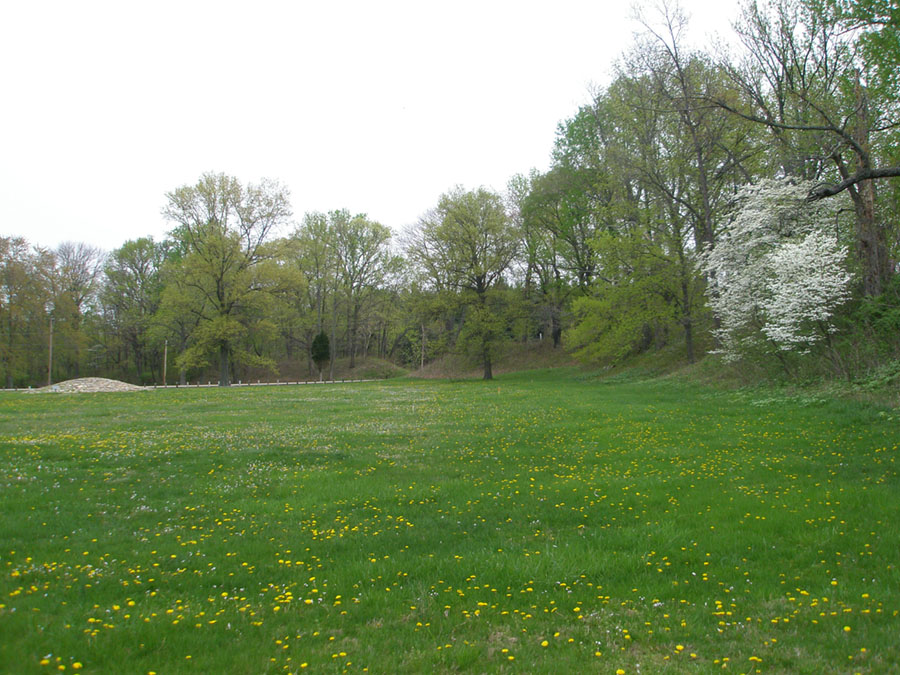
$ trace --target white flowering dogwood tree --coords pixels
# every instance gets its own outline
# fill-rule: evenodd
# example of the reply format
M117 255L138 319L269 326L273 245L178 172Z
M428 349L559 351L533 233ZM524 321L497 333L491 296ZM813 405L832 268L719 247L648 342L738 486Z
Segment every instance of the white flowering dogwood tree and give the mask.
M777 350L803 353L834 329L831 321L835 309L849 297L852 275L846 267L847 249L838 240L837 221L840 202L834 199L811 202L807 199L812 184L787 179L766 180L743 187L738 193L733 218L720 232L717 242L700 255L700 266L709 279L709 302L719 321L717 332L722 354L733 359L751 347L766 345Z

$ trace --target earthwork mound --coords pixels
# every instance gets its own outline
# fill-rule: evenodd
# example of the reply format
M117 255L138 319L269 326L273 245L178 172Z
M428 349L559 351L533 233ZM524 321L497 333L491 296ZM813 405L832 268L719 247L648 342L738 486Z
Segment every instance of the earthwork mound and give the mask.
M86 393L109 392L138 391L143 390L143 387L112 379L93 377L88 377L69 380L43 387L34 391L41 392L64 393Z

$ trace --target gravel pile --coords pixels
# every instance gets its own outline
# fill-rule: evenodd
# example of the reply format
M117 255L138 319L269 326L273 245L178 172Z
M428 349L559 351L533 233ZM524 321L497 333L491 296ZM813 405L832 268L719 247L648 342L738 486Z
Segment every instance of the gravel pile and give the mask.
M70 380L43 387L33 391L40 392L65 393L85 393L108 392L141 391L145 388L116 380L104 378L89 377Z

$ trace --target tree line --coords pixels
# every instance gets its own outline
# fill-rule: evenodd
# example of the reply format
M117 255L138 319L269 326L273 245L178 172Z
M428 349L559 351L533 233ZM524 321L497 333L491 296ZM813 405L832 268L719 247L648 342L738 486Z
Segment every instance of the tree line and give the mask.
M0 237L0 365L7 388L98 373L144 383L161 382L166 364L175 382L205 374L225 385L252 372L277 372L280 363L302 364L310 376L333 375L337 358L352 369L362 357L375 356L415 368L450 352L466 353L490 379L497 354L508 342L544 340L589 362L609 365L646 351L663 350L690 363L709 351L794 372L811 365L845 376L900 356L900 285L898 281L900 177L900 14L889 0L771 0L744 5L730 50L697 50L686 46L687 19L673 3L640 18L644 30L619 61L613 81L559 126L550 169L512 177L504 193L455 186L413 225L398 234L364 215L341 210L306 214L295 223L287 189L273 180L244 185L234 177L212 173L166 194L163 214L173 226L165 240L137 239L107 254L80 243L66 243L53 250L32 246L22 237Z

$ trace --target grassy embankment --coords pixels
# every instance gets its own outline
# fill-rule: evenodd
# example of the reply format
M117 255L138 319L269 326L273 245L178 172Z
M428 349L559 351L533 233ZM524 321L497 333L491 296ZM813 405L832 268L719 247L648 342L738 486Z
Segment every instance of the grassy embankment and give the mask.
M854 403L715 391L673 381L601 383L558 371L507 375L492 383L427 381L86 395L4 394L0 399L0 670L7 672L178 672L417 671L636 672L718 670L729 672L885 672L900 663L900 484L896 459L900 437L896 415Z

